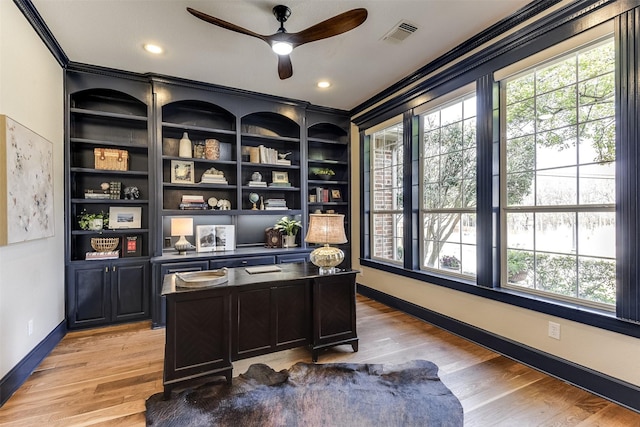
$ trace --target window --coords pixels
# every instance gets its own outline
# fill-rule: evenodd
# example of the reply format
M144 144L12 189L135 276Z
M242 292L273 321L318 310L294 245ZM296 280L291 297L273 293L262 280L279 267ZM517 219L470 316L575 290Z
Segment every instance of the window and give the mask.
M371 176L370 180L371 226L371 249L372 257L386 261L402 263L404 256L403 231L404 227L403 216L403 127L401 123L390 126L371 135Z
M503 238L502 242L503 272L503 285L611 310L615 308L616 297L615 206L615 55L613 36L529 69L501 82L504 137L502 168L504 190L501 195Z
M420 150L421 156L420 168L421 172L421 218L422 230L421 265L423 269L474 276L476 271L476 95L471 93L444 104L434 107L420 116L421 144Z

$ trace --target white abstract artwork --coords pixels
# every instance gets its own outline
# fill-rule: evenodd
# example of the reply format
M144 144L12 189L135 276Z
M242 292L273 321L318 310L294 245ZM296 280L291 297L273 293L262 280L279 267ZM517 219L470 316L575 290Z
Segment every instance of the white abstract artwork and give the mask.
M0 205L6 213L6 220L2 222L0 232L0 244L3 245L50 237L54 235L53 160L53 154L52 143L8 117L0 115L1 132L0 141L0 158L4 156L4 173L0 173Z

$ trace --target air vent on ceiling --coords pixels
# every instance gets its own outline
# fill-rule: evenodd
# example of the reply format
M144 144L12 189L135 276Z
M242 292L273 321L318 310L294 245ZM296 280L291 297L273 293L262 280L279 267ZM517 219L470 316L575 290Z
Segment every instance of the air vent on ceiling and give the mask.
M412 34L418 29L417 25L410 23L405 20L401 20L387 33L383 36L382 40L398 43L403 41Z

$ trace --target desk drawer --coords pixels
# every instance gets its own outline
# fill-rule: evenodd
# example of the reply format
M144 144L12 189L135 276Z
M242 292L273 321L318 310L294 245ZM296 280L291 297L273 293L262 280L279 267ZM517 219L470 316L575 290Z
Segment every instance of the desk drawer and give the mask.
M261 265L266 265L275 264L276 262L275 256L258 256L260 257L237 258L231 258L215 260L210 260L209 269L217 269L225 267L231 268L236 267L250 266Z

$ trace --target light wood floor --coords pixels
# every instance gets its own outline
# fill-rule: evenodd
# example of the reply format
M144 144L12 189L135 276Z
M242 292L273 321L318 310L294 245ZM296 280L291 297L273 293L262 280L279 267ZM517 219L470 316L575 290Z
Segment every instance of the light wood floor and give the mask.
M529 368L421 321L366 298L358 296L358 332L361 350L353 354L350 346L340 346L320 354L319 363L338 362L398 363L415 359L426 359L438 364L441 379L461 401L465 414L465 426L640 426L640 414L634 412ZM152 394L162 391L164 329L151 330L148 322L69 333L22 386L0 410L0 426L144 426L145 400ZM302 348L234 362L234 375L244 372L251 363L265 363L277 370L284 369L299 361L311 362L307 349Z

